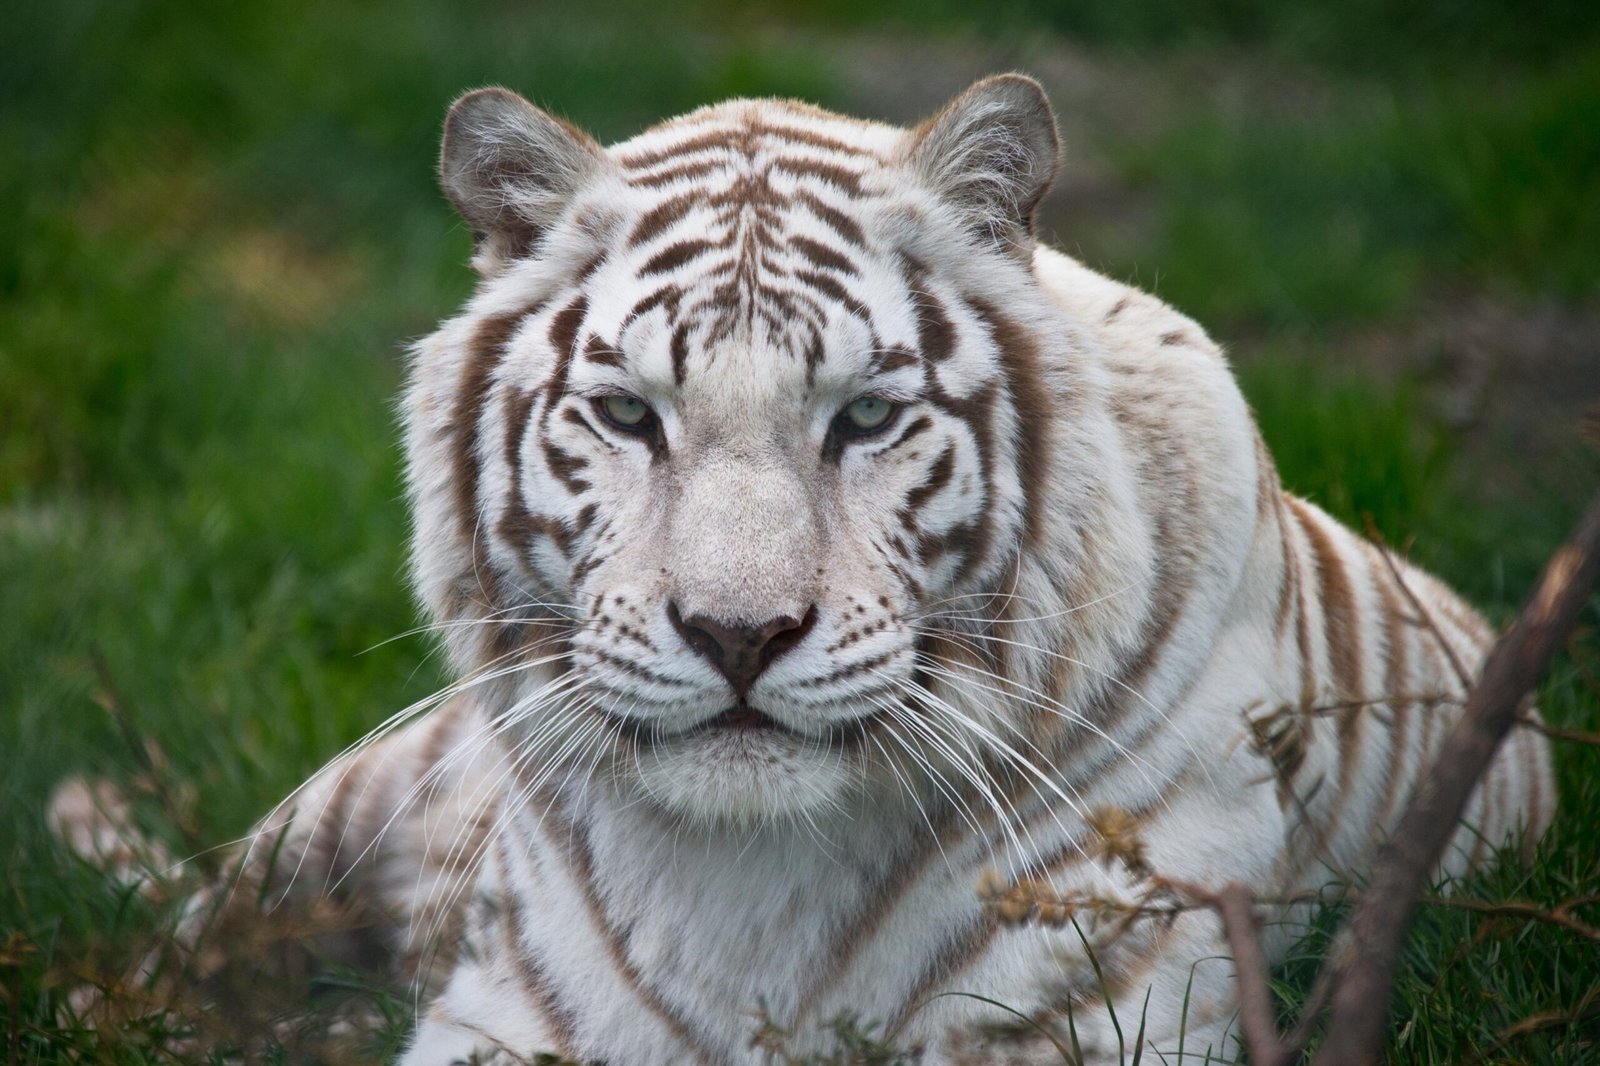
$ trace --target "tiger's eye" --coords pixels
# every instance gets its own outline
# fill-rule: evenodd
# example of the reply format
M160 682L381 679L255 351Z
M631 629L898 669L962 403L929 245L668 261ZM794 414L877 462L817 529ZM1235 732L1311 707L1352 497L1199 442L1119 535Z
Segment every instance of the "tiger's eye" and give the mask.
M651 414L650 406L636 397L625 395L612 395L603 398L602 407L607 417L619 425L626 427L636 427L644 424Z
M882 427L894 412L895 406L892 402L881 397L865 396L854 401L845 409L846 416L852 425L859 430L870 431Z

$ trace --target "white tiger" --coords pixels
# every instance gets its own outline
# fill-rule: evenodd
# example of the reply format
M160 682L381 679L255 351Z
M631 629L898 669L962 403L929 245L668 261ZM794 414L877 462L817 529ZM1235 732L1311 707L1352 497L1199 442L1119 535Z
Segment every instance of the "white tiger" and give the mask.
M1032 217L1058 166L1054 117L1037 83L1011 74L982 81L909 132L779 100L737 100L692 112L608 149L504 89L468 93L447 119L441 165L443 189L475 234L479 288L463 311L416 347L404 405L416 586L463 680L438 709L333 763L296 796L284 851L308 891L329 882L392 907L416 976L427 971L429 935L451 936L405 1064L530 1061L542 1053L615 1064L762 1062L751 1012L759 1005L800 1052L827 1046L826 1021L845 1014L877 1022L925 1063L1058 1061L1069 1013L1088 1061L1116 1062L1119 1043L1103 999L1144 1022L1147 1055L1233 1055L1234 980L1214 915L1062 929L1002 925L975 890L985 868L1047 884L1064 898L1141 900L1143 873L1282 896L1361 876L1455 713L1462 686L1451 658L1477 669L1492 632L1438 581L1381 553L1283 489L1222 355L1196 324L1165 305L1035 243ZM1458 873L1516 831L1542 832L1556 798L1544 740L1528 729L1512 735L1475 797L1444 867ZM1143 863L1104 863L1097 834L1107 810L1134 820ZM987 1002L941 992L976 992L1033 1020L1020 1028Z

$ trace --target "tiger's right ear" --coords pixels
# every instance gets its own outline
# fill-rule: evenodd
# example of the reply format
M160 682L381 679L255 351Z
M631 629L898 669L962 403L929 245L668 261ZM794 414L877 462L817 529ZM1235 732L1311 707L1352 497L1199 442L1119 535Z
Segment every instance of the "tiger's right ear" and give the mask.
M1034 79L1018 74L1004 74L979 80L929 120L909 133L908 159L933 189L958 209L974 235L1027 261L1034 246L1035 211L1050 187L1058 167L1060 148L1054 113L1042 87Z
M467 93L453 104L445 122L439 166L441 189L474 233L480 269L490 273L509 260L526 255L564 211L586 179L609 163L600 145L582 131L544 112L514 92L501 88L484 88Z

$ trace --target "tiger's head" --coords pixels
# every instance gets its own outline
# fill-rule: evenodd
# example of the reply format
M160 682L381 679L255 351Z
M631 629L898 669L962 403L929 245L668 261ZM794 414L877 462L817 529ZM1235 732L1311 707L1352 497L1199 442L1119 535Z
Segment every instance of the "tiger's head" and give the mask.
M598 768L667 810L705 820L745 822L810 814L865 786L908 787L1021 729L1005 681L1039 692L1056 665L1009 652L1041 641L993 638L997 618L1050 614L1060 587L1082 577L1084 553L1032 550L1074 528L1061 492L1093 495L1098 452L1094 385L1067 357L1082 341L1040 295L1030 270L1034 213L1058 166L1054 115L1037 83L1013 74L981 81L915 130L856 121L793 102L739 100L699 110L608 149L505 89L482 89L458 100L445 123L442 188L475 235L479 289L463 312L418 346L405 408L417 585L458 666L486 695L529 787ZM958 729L940 711L973 720Z

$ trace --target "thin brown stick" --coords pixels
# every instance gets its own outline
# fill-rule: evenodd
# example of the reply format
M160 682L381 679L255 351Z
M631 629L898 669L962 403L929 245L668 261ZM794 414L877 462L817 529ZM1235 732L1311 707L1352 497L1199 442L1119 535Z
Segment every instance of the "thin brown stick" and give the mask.
M1337 969L1326 1040L1314 1061L1319 1066L1357 1066L1378 1061L1399 954L1423 888L1441 858L1472 791L1517 718L1519 707L1575 624L1600 575L1600 497L1595 496L1572 538L1551 556L1535 592L1513 627L1496 643L1457 723L1447 736L1431 772L1423 777L1394 834L1381 848L1369 888L1338 935L1327 965Z
M181 836L186 851L204 865L211 862L209 849L204 848L199 830L186 804L168 788L167 779L169 775L166 767L158 763L160 748L153 748L140 731L112 676L108 663L98 646L92 646L88 654L99 684L94 699L113 719L138 764L148 791L155 796L168 820Z
M1509 917L1559 926L1600 943L1600 929L1570 915L1572 908L1594 902L1597 897L1587 897L1565 902L1549 910L1533 903L1522 901L1491 901L1450 897L1426 896L1419 901L1425 905L1473 912L1488 916Z
M1273 998L1268 982L1269 966L1261 944L1253 897L1244 885L1234 882L1226 886L1215 896L1214 905L1221 918L1234 962L1240 1002L1240 1026L1249 1049L1251 1062L1257 1066L1283 1066L1292 1060L1296 1050L1285 1044L1276 1026Z
M1429 630L1447 659L1464 691L1472 688L1471 676L1432 616L1413 591L1401 572L1392 551L1387 544L1371 515L1366 513L1365 520L1368 536L1377 548L1395 582L1417 615L1417 624Z
M1578 1009L1571 1011L1546 1011L1526 1017L1500 1031L1491 1045L1483 1049L1462 1065L1473 1066L1490 1061L1500 1050L1521 1037L1546 1030L1559 1028L1572 1029L1585 1022L1600 1016L1600 994L1592 988L1580 1001Z
M1553 725L1546 722L1529 712L1519 714L1516 725L1533 729L1552 739L1600 747L1600 733L1590 732Z

